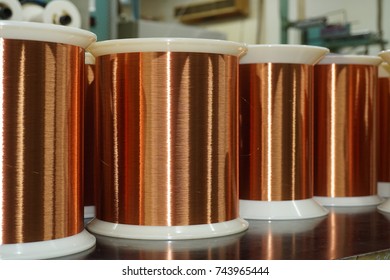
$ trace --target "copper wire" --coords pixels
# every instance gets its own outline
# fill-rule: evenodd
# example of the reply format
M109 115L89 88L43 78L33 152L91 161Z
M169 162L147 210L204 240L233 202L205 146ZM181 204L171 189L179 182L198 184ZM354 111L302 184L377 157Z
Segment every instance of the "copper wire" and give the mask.
M390 77L379 77L377 86L378 87L377 110L377 131L378 135L377 140L378 174L378 182L390 182L390 113Z
M96 147L94 143L94 126L95 112L94 108L95 98L95 64L85 64L85 73L84 82L85 88L84 93L85 97L84 118L84 170L83 174L84 182L84 206L91 206L95 205L94 191L95 187L95 178L94 171L96 160L94 155Z
M81 168L81 136L82 80L84 53L79 47L62 44L6 39L0 39L1 77L1 138L1 180L0 197L2 206L0 210L1 235L0 244L20 243L55 239L70 236L81 232L83 228L82 201L80 188Z
M98 120L95 138L102 141L98 145L99 168L98 173L97 218L106 221L123 224L165 226L204 224L220 222L235 219L238 215L238 99L237 90L238 58L234 56L202 53L168 52L147 52L106 55L96 58L96 82L98 97L96 104Z
M377 182L376 155L376 109L376 95L377 67L370 65L325 64L315 66L315 159L314 169L315 171L314 188L316 196L342 197L375 195Z
M311 92L312 86L312 66L299 64L260 63L262 64L240 64L240 71L240 189L240 199L274 201L304 199L312 197L312 96Z

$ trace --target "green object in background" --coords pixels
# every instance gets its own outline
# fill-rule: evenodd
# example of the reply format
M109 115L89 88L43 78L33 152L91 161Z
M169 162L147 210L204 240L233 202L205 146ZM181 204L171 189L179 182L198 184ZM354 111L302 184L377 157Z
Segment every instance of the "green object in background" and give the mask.
M117 38L117 1L105 0L95 0L95 10L91 12L90 16L91 18L90 31L97 35L97 40L99 41L113 39Z

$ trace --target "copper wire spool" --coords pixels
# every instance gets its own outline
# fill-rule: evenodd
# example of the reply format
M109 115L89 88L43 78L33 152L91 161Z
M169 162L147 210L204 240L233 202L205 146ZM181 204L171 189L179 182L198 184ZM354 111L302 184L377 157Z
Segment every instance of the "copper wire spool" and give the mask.
M379 157L379 168L381 173L378 172L378 194L384 197L390 197L390 185L388 181L381 181L385 172L382 174L382 168L386 170L385 165L386 167L387 161L386 155L388 144L388 142L384 143L385 141L382 137L387 139L387 129L383 128L385 120L389 119L386 114L383 120L379 119L379 130L380 128L379 145L378 150L382 153ZM390 213L390 199L387 199L385 202L378 206L378 210L385 212ZM390 62L390 51L385 51L379 52L379 56L386 62L388 67ZM387 88L387 84L384 80L379 86L379 90L386 90L386 88L389 90L390 86ZM378 107L379 114L385 113L384 108ZM386 94L380 93L381 96L378 98L385 98ZM379 70L383 70L380 67ZM384 75L378 75L381 77ZM389 70L387 67L387 72ZM384 83L385 85L381 84Z
M324 209L312 201L313 193L313 141L312 134L313 124L312 117L313 103L312 90L313 64L317 61L326 53L326 49L301 46L288 46L278 45L270 46L254 45L248 47L248 54L240 61L240 185L241 213L244 218L265 219L289 219L293 218L321 216L327 214ZM308 204L310 209L303 205L298 207L297 203ZM300 207L304 207L305 211L295 211ZM280 204L273 204L267 202L287 202ZM301 201L292 203L290 201Z
M1 156L0 223L0 258L48 258L81 251L94 245L94 238L84 230L81 186L82 170L82 121L84 48L97 38L92 33L60 27L56 28L43 24L6 23L2 22L0 31L1 83L1 136L0 140ZM45 36L49 36L58 42L47 42ZM44 243L62 238L63 241Z
M261 64L244 64L240 65L241 78L240 83L241 88L242 134L243 138L242 148L248 150L242 151L241 162L241 181L240 198L245 199L271 201L296 200L311 198L313 189L312 182L312 158L310 153L312 144L311 131L312 124L311 115L312 110L310 81L312 77L312 65L298 64L263 63ZM249 140L249 145L243 142Z
M208 40L166 39L132 39L96 43L90 50L96 58L97 114L96 135L98 150L97 159L99 166L96 172L98 185L96 220L89 224L89 229L99 234L133 238L170 239L197 238L203 236L189 229L187 233L182 231L187 226L205 225L210 230L204 237L215 236L217 231L207 226L227 222L240 224L235 230L241 231L246 228L246 223L239 219L238 210L238 105L237 82L239 56L245 48L237 43ZM169 231L156 236L156 227ZM228 227L217 234L229 234ZM118 224L124 225L123 232L119 233ZM107 228L100 229L101 224Z
M96 147L94 144L94 128L95 112L94 108L95 92L95 58L89 53L85 53L85 67L84 84L85 88L84 91L85 95L84 106L84 170L83 175L84 183L83 181L84 190L84 218L90 218L95 216L95 180L94 167L96 163L94 155L95 154L94 150Z
M379 136L378 143L378 181L386 182L390 182L390 122L390 118L388 113L390 110L390 77L379 77L378 80L378 131Z
M315 150L315 163L314 194L318 197L324 197L323 204L378 204L377 190L376 125L376 104L377 66L381 60L377 57L353 56L335 56L327 57L315 66ZM335 198L341 198L358 197L358 200L327 200L326 197Z
M390 65L386 63L382 63L379 67L378 76L377 93L378 91L377 104L377 139L378 179L378 195L385 197L390 197L390 118L389 114L390 108Z

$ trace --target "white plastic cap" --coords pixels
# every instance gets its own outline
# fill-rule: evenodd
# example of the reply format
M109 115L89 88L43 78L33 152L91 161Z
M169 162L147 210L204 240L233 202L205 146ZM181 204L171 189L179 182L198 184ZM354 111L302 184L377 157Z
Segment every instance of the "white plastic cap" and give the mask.
M386 50L384 51L383 51L378 54L379 56L380 57L385 61L389 63L390 63L390 50Z
M94 33L76 28L52 24L30 22L8 21L0 21L0 38L10 39L38 41L60 43L78 46L85 49L92 43L96 41L96 36Z
M122 39L102 41L92 44L88 50L90 52L96 57L110 54L140 52L187 52L208 53L223 54L236 56L240 56L246 52L246 48L245 44L235 42L209 39L177 38L137 38L133 39Z
M387 62L383 62L379 65L378 70L378 77L381 78L389 78L390 76L390 66Z
M312 46L299 45L279 44L274 45L248 45L248 50L246 54L240 59L240 64L274 63L299 64L307 64L312 65L318 62L323 56L329 52L327 48Z
M95 63L95 58L91 53L87 52L85 54L85 64L90 65L94 65Z
M330 54L325 56L322 60L317 63L320 64L337 64L358 65L372 65L377 66L382 62L381 58L377 56L357 55L350 55L334 54Z

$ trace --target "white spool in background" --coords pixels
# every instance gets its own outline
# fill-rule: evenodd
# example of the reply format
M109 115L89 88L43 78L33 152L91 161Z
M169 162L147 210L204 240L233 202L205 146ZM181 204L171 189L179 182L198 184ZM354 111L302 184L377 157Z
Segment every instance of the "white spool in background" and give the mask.
M63 0L56 0L48 3L44 8L37 4L31 3L27 3L22 6L23 14L23 20L27 21L40 22L67 26L79 28L81 27L81 16L76 6L72 2Z
M17 0L0 0L1 17L0 20L15 20L17 21L22 20L22 8L20 2Z
M22 5L22 6L23 21L36 22L43 22L43 17L44 7L38 4L34 3L26 3Z
M50 23L80 28L81 26L81 17L79 12L76 6L70 1L56 0L57 1L52 1L48 3L45 9L43 16L43 23Z

